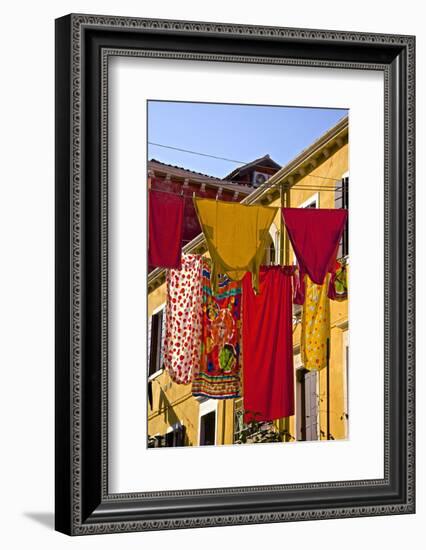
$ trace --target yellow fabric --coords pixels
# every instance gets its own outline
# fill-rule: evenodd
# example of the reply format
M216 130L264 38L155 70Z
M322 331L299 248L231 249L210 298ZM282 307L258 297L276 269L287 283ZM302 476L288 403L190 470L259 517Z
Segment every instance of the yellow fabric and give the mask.
M309 370L319 370L326 367L327 359L327 338L330 339L330 305L327 293L329 274L322 285L318 285L312 282L308 275L305 275L305 300L303 306L302 321L301 347L303 366Z
M242 204L195 197L194 202L200 224L202 228L213 263L211 276L213 292L217 292L217 275L226 273L232 280L240 281L248 270L252 273L252 282L254 290L258 294L259 286L259 269L268 239L269 229L276 215L278 208Z

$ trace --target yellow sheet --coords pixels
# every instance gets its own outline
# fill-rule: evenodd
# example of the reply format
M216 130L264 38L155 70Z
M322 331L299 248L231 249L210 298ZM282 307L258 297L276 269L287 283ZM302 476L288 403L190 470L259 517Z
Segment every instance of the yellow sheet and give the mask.
M211 278L213 291L217 293L217 275L226 273L232 280L240 281L248 270L252 273L253 289L257 294L259 290L259 269L268 239L268 232L277 212L278 208L242 204L195 197L194 202L200 224L202 228L213 263Z

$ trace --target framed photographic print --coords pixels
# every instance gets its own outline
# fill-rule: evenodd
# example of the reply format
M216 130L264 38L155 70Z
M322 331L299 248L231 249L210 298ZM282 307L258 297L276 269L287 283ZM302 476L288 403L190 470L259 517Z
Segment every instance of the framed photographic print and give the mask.
M415 100L414 96L415 38L406 36L72 14L56 20L56 530L73 535L414 513L414 258Z

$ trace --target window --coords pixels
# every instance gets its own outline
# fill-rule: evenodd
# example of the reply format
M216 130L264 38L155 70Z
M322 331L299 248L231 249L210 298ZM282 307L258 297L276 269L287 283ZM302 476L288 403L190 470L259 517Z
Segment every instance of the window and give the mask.
M153 314L149 320L148 327L148 376L151 376L162 368L162 363L165 332L165 323L166 319L165 310L165 304L158 311Z
M177 447L184 446L185 432L185 428L181 423L177 423L170 428L169 428L165 436L165 442L164 447Z
M318 208L319 206L319 194L318 192L314 194L301 204L300 204L299 208ZM296 317L300 317L302 313L302 305L297 304L293 304L293 312ZM293 265L297 264L296 256L293 253Z
M267 244L265 249L265 253L261 262L261 265L276 265L279 261L280 239L279 232L275 223L272 223L270 227L268 237Z
M299 208L319 208L319 194L318 192L314 194L301 204L300 203Z
M337 187L335 193L335 208L349 209L349 176L345 174L342 178L340 183ZM339 247L337 257L340 258L347 256L349 253L349 240L348 225L348 221L347 221L344 229L341 241L340 240Z
M216 411L211 411L201 417L200 426L200 445L215 445L216 419Z
M218 403L216 399L201 398L197 398L200 405L199 428L199 446L210 445L215 445L216 443L217 411Z
M296 439L300 441L307 441L318 440L318 373L315 371L309 371L303 368L296 369Z
M276 260L275 247L275 245L272 237L269 233L268 238L268 240L263 258L261 262L261 265L274 265Z
M148 438L148 447L154 448L161 447L179 447L185 445L185 427L180 423L176 423L167 430L166 434L162 435L158 434Z
M319 206L319 193L316 193L310 197L299 206L299 208L318 208ZM293 265L296 265L297 261L295 255L293 255ZM301 312L301 306L296 305L296 309Z

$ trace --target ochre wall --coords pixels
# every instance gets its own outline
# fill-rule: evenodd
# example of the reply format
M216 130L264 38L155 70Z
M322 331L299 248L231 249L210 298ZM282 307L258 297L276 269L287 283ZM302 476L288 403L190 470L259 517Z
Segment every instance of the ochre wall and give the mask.
M173 382L167 372L162 371L152 378L153 407L148 406L148 434L152 436L159 434L164 435L170 427L178 421L185 426L185 445L191 446L198 445L198 434L200 411L200 405L199 400L193 397L191 391L191 384L185 385L180 385ZM217 404L217 445L233 443L233 400L219 400Z
M152 316L153 312L160 306L166 302L166 285L165 283L159 287L149 294L148 299L148 317Z

